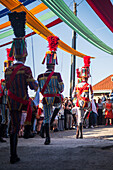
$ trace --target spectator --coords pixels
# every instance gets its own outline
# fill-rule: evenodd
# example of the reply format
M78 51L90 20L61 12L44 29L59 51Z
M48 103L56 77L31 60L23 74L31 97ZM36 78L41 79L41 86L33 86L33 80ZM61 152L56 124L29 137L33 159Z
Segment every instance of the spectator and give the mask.
M67 117L68 111L67 107L68 103L68 98L66 97L64 101L64 127L66 131L67 129Z
M97 125L97 116L98 110L98 106L95 99L93 100L92 98L92 108L90 112L90 119L89 117L90 121L90 125L92 129L93 128Z
M21 120L20 125L19 137L23 137L24 135L24 123L26 119L27 114L25 110L22 110Z
M105 103L106 99L104 92L102 95L101 101L102 99L102 103Z
M103 104L101 99L99 97L98 102L98 115L97 119L98 121L98 125L102 125L103 111Z
M57 114L53 123L53 132L58 132L59 131L58 126L58 116Z
M110 101L110 99L109 97L106 101L105 106L105 113L106 125L108 125L108 123L110 123L110 125L112 125L113 113L112 114L113 105ZM109 122L107 121L111 121Z
M1 79L0 87L0 91L1 105L0 103L1 110L2 120L0 124L0 142L5 142L7 141L2 138L5 137L8 135L6 133L8 125L8 119L9 121L8 117L8 113L7 102L7 91L5 85L5 80L3 79Z
M73 120L73 122L76 128L76 123L77 123L76 119L77 113L77 106L76 108L75 104L72 105L72 111L71 109ZM73 128L73 123L72 126Z
M113 102L113 88L112 90L109 96L110 96L110 100L112 104Z
M43 104L41 103L40 102L38 109L36 118L37 120L37 134L40 134L41 137L41 129L42 131L41 127L44 119ZM43 135L43 137L44 137L44 136Z
M66 117L67 121L66 123L67 125L66 124L67 129L72 129L72 115L71 111L72 107L72 101L70 100L68 100L67 107L66 106L67 112L67 116L66 114L67 118Z
M61 131L65 130L64 129L64 110L63 103L60 110L59 109L58 118L58 129Z

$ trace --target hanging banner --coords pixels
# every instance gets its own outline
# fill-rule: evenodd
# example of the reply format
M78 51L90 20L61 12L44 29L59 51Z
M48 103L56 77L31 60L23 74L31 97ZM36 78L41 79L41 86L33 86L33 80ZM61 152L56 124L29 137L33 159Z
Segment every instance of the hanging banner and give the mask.
M11 12L6 8L0 11L0 18L4 17L5 16L9 14L7 13ZM31 3L37 1L35 0L18 0L23 3L24 7L25 6Z
M55 36L52 32L39 21L32 13L25 8L26 7L21 4L23 3L21 3L17 0L11 0L13 1L7 0L1 0L2 5L6 6L9 10L13 11L22 12L20 11L25 11L26 13L26 21L28 22L25 24L38 34L42 37L47 40L47 37L52 35ZM58 47L63 50L69 53L80 57L84 57L86 55L84 54L79 52L69 46L63 42L64 41L59 40L59 45ZM94 58L93 56L92 58Z
M54 26L62 22L63 21L59 18L46 25L47 28L53 27ZM29 37L37 33L33 32L32 32L30 33L26 35L25 34L25 38ZM8 42L4 44L0 45L0 47L3 47L8 45L12 43L12 41L11 41L9 42Z
M43 11L47 9L48 7L44 4L42 3L40 4L29 11L33 14L34 15ZM11 25L9 20L8 22L6 22L0 25L0 29L6 28L7 27Z
M41 22L45 21L55 16L57 16L51 11L47 12L46 14L42 15L38 18ZM7 37L11 35L13 35L13 29L10 30L0 34L0 39L6 38ZM25 29L29 28L27 26L26 25Z
M103 42L87 28L75 15L65 3L63 0L41 0L44 4L48 6L49 10L50 9L63 21L71 28L81 36L95 46L100 49L107 53L111 54L112 56L113 54L113 50L112 48L108 46Z
M105 1L99 0L86 0L87 2L95 12L100 18L104 23L111 31L113 34L113 6L110 0L103 0Z

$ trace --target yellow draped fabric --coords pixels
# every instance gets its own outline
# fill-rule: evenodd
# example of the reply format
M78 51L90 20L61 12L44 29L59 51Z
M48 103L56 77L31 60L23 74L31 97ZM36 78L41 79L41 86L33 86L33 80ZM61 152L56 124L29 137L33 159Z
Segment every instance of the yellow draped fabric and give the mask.
M43 11L47 9L48 7L44 4L42 3L40 4L29 11L33 14L34 15ZM8 22L6 22L0 25L0 29L6 28L7 27L11 25L9 20ZM12 9L12 11L13 11L13 10Z
M26 21L27 21L26 25L29 27L42 37L47 40L47 37L52 35L55 36L52 32L39 21L31 12L27 10L27 9L22 3L17 0L1 0L1 3L11 11L15 11L19 12L24 11L26 12ZM84 54L79 52L69 46L63 42L64 41L59 40L59 45L58 47L67 52L80 57L84 57L86 55Z

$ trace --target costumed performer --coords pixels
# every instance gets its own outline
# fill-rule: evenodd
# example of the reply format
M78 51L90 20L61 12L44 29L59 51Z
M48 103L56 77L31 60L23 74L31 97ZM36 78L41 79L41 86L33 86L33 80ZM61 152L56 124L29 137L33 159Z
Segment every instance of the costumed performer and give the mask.
M31 122L32 114L32 109L31 107L32 101L29 97L28 92L28 85L32 90L36 90L38 89L38 85L37 81L33 79L31 68L23 64L26 62L27 51L25 39L25 30L26 14L25 12L21 12L17 13L18 12L12 12L14 13L9 13L9 19L13 28L14 33L16 37L16 38L13 39L12 48L11 46L10 56L14 56L16 61L18 61L12 66L8 67L5 72L5 76L6 86L8 90L8 103L10 112L11 120L10 142L10 163L13 164L19 161L20 161L20 159L17 154L17 145L18 133L20 129L20 125L22 110L27 110L27 114L26 123L30 123Z
M88 79L90 76L90 68L89 70L90 64L90 56L84 56L84 65L81 69L81 70L80 72L78 68L77 71L77 76L79 80L80 80L80 77L82 81L77 81L79 82L78 83L75 87L72 94L73 99L75 97L77 97L77 103L76 101L77 111L77 123L76 138L79 138L79 132L80 134L80 138L83 138L83 123L89 112L91 108L91 98L93 97L93 93L92 86L88 83Z
M50 36L46 39L48 39L49 45L49 50L51 51L47 51L43 61L42 63L43 65L46 59L47 63L46 61L47 66L47 70L46 72L39 75L38 74L38 79L40 90L43 96L43 104L44 116L44 120L43 133L45 128L46 135L46 139L44 144L46 145L50 144L50 133L49 135L50 127L50 118L52 111L53 106L55 107L54 114L53 112L54 118L52 118L52 121L54 121L54 119L58 112L61 106L61 101L62 97L61 93L62 93L64 89L64 85L60 74L59 72L54 72L55 66L55 64L59 64L57 62L57 57L56 52L58 44L58 42L59 38L55 36Z

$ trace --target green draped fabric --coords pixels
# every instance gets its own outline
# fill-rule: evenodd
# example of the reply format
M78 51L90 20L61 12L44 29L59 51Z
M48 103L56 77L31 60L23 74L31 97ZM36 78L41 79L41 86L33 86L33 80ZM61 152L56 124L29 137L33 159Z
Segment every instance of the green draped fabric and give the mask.
M113 55L113 49L108 46L103 42L87 28L74 14L70 9L65 3L63 0L40 0L51 10L63 21L71 28L81 36L92 44L99 48L100 49L108 53Z
M47 12L46 14L42 15L39 17L38 18L41 22L45 21L55 16L57 16L51 11ZM13 30L12 29L10 30L0 34L0 39L2 39L14 34ZM26 26L25 28L27 29L29 27Z

